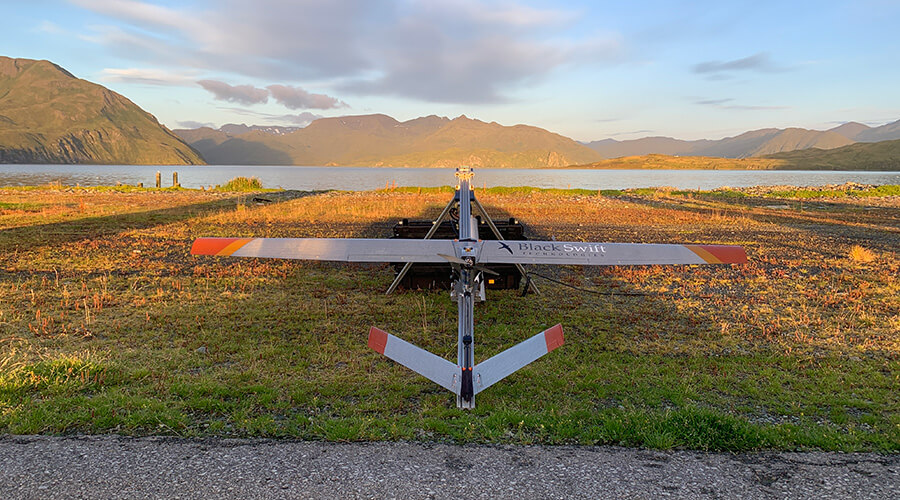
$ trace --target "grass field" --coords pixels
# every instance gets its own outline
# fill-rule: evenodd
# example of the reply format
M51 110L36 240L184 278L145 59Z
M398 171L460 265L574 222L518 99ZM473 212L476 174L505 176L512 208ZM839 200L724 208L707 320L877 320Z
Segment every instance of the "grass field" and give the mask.
M503 443L594 444L725 450L800 449L900 451L900 202L896 187L871 190L869 195L827 192L817 198L805 190L692 192L657 189L605 192L488 189L477 196L498 219L513 216L526 224L528 237L567 240L741 244L751 257L747 265L711 267L533 268L558 282L535 278L543 293L524 297L514 291L488 291L488 302L476 306L476 354L482 360L556 323L563 323L567 344L479 395L475 411L458 411L450 393L366 348L367 331L372 324L454 361L457 310L444 291L412 291L383 295L393 276L390 266L193 257L188 252L193 237L210 236L386 237L398 218L435 218L446 203L450 191L410 189L392 191L258 194L145 189L75 189L59 187L0 190L0 433L107 433L194 436L257 436L339 440L408 440Z

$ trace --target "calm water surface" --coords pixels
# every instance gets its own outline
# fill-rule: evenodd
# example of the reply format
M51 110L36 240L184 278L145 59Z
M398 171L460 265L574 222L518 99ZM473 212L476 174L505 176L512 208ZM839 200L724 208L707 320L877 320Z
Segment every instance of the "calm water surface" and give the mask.
M434 186L455 185L454 169L414 168L255 166L140 166L102 165L0 165L0 186L40 185L50 183L87 186L143 183L145 187L154 187L156 171L161 171L163 187L172 186L172 173L177 171L182 187L196 188L220 185L237 176L254 176L259 178L265 187L304 190L368 190L385 187L386 182L400 186ZM900 184L900 172L798 171L658 170L522 169L476 169L475 186L528 186L549 188L619 189L640 187L671 186L680 189L713 189L724 186L741 187L761 185L781 185L814 186L852 182L871 184Z

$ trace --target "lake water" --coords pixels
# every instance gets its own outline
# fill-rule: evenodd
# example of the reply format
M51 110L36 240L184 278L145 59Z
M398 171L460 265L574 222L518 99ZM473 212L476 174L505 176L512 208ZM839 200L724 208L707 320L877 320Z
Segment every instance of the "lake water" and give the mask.
M404 186L420 186L427 187L455 185L454 168L297 167L293 166L135 166L109 165L0 165L0 186L41 185L51 183L87 186L143 183L145 187L154 187L156 171L162 172L162 187L172 186L172 173L177 172L182 187L196 188L220 185L237 176L256 176L265 187L304 190L368 190L382 188L388 183ZM527 186L550 188L619 189L641 187L669 186L681 189L713 189L724 186L739 187L770 185L816 186L854 182L866 184L900 184L900 172L810 171L662 170L522 169L476 169L475 187Z

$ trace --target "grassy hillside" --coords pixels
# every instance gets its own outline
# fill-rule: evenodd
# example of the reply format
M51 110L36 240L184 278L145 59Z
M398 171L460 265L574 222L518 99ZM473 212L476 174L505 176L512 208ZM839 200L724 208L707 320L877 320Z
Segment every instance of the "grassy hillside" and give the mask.
M111 164L203 164L203 160L191 147L163 126L152 116L124 97L101 86L79 79L50 62L0 57L0 163L88 163Z
M750 158L736 159L695 156L674 156L654 154L610 159L578 166L580 168L613 169L692 169L733 170L849 170L894 171L900 170L900 140L873 143L858 143L831 150L814 149L800 150Z
M655 154L640 156L634 156L604 160L589 164L576 166L580 168L611 169L693 169L724 170L769 170L786 168L787 162L783 160L764 158L752 158L734 159L713 157L691 156L674 156Z
M781 153L765 156L766 159L784 162L786 166L779 168L818 170L856 170L895 171L900 170L900 140L894 140L874 143L859 143L832 150L826 150L814 149Z

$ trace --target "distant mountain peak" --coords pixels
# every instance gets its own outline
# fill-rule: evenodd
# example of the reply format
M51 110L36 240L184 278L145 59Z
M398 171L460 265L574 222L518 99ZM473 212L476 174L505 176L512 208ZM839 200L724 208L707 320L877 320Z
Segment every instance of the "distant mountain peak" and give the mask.
M850 121L828 130L828 132L834 132L852 140L857 140L860 134L872 128L859 122Z
M900 139L900 120L898 120L878 127L870 128L860 133L855 140L862 142L878 142L882 141Z

